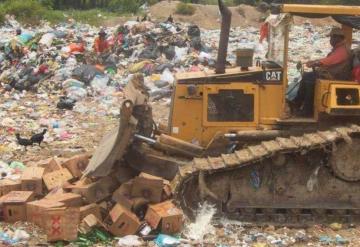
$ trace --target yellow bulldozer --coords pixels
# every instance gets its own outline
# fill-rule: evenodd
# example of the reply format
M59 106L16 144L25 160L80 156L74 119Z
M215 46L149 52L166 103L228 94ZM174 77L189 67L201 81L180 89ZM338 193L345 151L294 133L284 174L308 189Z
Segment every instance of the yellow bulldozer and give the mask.
M310 220L337 217L350 221L360 217L360 212L360 84L356 82L318 79L316 83L313 116L306 118L284 117L287 110L288 66L289 34L292 15L296 15L321 18L330 16L340 23L346 35L346 42L351 46L353 28L360 28L360 6L300 5L285 4L272 6L276 24L270 25L269 48L266 61L254 66L243 61L249 54L239 54L239 67L226 68L226 58L231 19L231 11L219 0L222 22L217 64L215 71L176 74L176 81L172 98L168 127L162 131L155 129L151 115L151 107L146 103L145 94L137 85L129 84L125 90L126 100L122 103L119 127L104 137L94 154L85 172L86 176L99 177L106 176L121 166L126 166L171 180L176 200L189 217L194 215L200 202L210 201L216 205L220 213L235 219L257 221L279 220L288 222L305 219Z

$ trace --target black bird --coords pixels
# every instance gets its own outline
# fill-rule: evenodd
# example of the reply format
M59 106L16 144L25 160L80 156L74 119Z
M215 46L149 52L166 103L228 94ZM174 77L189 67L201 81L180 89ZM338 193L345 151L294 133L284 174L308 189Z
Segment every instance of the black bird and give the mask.
M44 129L41 133L33 135L30 140L31 140L32 143L38 143L40 147L42 141L44 140L44 136L47 131L47 129Z
M24 146L26 151L27 146L31 146L33 144L32 140L27 139L23 138L21 138L19 133L17 133L15 134L19 145Z

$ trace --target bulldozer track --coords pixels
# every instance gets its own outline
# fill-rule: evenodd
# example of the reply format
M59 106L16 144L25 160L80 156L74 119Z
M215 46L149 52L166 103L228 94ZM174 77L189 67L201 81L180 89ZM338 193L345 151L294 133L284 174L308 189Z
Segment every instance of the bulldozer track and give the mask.
M265 159L272 158L274 159L282 154L305 154L310 151L320 149L329 152L336 150L337 145L344 143L351 144L354 138L360 136L360 125L350 125L346 127L337 127L330 130L311 133L296 137L292 136L288 138L279 138L269 141L264 141L257 145L250 146L236 151L230 154L223 154L217 157L195 158L186 165L179 167L179 171L171 183L177 203L178 203L187 215L191 217L195 215L196 209L186 201L187 186L192 186L191 181L195 180L202 173L206 175L215 174L221 172L227 172L256 164ZM266 206L253 207L245 206L232 212L224 212L228 218L244 221L256 222L258 224L265 224L271 222L275 224L295 226L311 224L313 222L319 223L338 220L347 223L360 222L360 208L352 207L348 207L348 205L334 204L325 206L320 204L315 207L305 208L298 208L294 209L285 205L278 207L270 208ZM335 174L339 171L334 170L334 175L339 179L344 179L344 176L339 176ZM220 209L222 202L215 202ZM347 182L355 181L355 178L350 178ZM193 192L196 193L196 188L193 188Z

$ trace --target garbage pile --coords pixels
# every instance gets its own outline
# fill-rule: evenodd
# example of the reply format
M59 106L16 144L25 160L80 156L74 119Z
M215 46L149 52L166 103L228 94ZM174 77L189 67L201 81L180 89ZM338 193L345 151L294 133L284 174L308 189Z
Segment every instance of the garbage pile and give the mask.
M86 167L94 147L105 130L114 127L118 116L123 90L134 73L143 73L156 115L158 109L169 104L176 73L187 71L206 71L214 68L217 49L219 30L203 30L197 26L166 22L159 23L130 21L118 27L101 29L71 21L52 27L45 23L37 27L25 28L9 16L5 26L0 28L0 89L4 97L0 100L0 190L3 218L6 222L27 221L40 226L45 232L48 241L67 240L79 246L90 246L98 242L113 244L113 235L120 238L115 240L119 246L132 246L141 245L148 239L154 239L157 246L176 245L194 245L198 240L210 244L225 243L221 246L284 246L308 241L308 232L279 229L261 229L224 223L211 228L212 211L199 219L201 224L185 227L186 236L194 242L171 236L179 236L185 224L182 212L172 203L169 181L143 173L138 174L128 167L122 167L110 177L96 180L82 177L82 172ZM291 34L289 79L297 77L296 62L325 56L330 49L327 35L330 28L317 27L305 22L304 26L294 26ZM250 27L245 29L235 28L231 30L227 60L234 65L236 60L235 51L239 48L255 48L255 58L264 59L267 46L258 44L259 32L257 28ZM7 244L13 244L28 239L26 232L20 231L0 234L0 240ZM346 244L348 240L340 235L330 235L324 230L315 242L330 244ZM94 47L95 39L105 34L106 45ZM360 33L355 33L354 40L360 40ZM309 47L316 50L309 54ZM56 154L64 156L50 158ZM206 229L198 232L193 229ZM84 144L91 139L90 145ZM73 156L74 152L82 155Z

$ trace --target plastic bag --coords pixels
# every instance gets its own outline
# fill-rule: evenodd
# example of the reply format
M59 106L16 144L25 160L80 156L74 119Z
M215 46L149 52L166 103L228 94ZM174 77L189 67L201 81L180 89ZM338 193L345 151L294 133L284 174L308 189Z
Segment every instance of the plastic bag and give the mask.
M166 81L170 84L173 84L175 80L174 76L173 75L167 67L161 75L160 80L165 81Z
M96 91L99 92L101 92L107 88L107 85L109 81L109 77L105 76L96 75L92 81L90 83L91 87Z
M50 48L55 37L55 34L53 33L47 33L43 35L39 42L39 44L47 47Z
M72 87L84 88L84 83L78 80L71 78L66 80L65 80L62 85L64 86L62 87L66 89Z
M173 62L178 62L182 61L183 58L184 60L188 51L188 48L187 47L183 48L177 47L176 45L175 50L175 58L174 56Z
M67 97L74 100L78 101L82 99L87 96L87 92L84 88L74 87L70 87L66 90L67 94Z
M159 234L155 240L155 243L160 247L170 247L177 246L181 244L181 241L178 239L168 235L163 234Z
M136 246L141 246L142 244L139 237L135 235L130 235L123 237L119 239L118 244L119 247Z
M211 59L211 55L208 53L204 52L200 52L199 57L200 62L203 62Z

